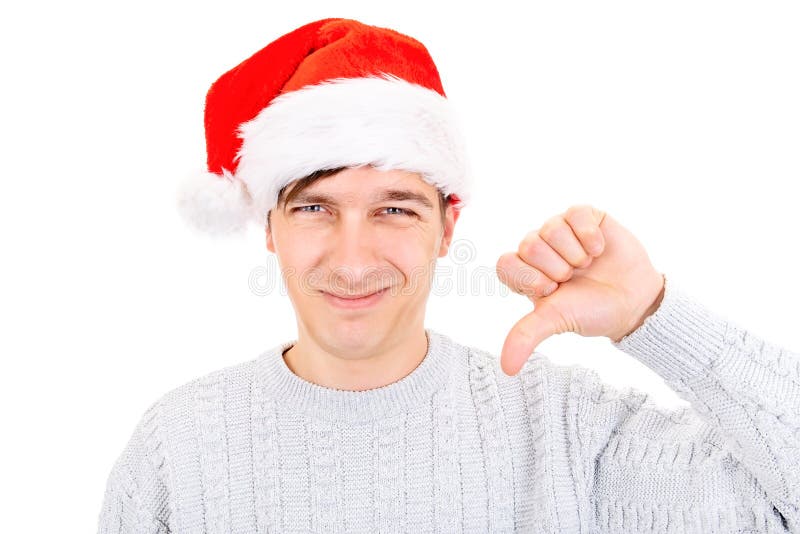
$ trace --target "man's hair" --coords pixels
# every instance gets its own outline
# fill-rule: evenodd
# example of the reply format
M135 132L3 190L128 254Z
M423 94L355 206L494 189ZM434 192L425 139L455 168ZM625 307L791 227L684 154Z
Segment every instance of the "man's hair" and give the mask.
M286 206L304 190L319 180L334 175L343 170L349 167L336 167L338 168L324 169L315 171L308 175L295 181L280 189L276 208ZM448 199L441 190L437 190L442 223L444 225L446 210ZM267 215L267 224L270 224L270 219L271 211ZM288 187L294 184L287 194L286 190Z

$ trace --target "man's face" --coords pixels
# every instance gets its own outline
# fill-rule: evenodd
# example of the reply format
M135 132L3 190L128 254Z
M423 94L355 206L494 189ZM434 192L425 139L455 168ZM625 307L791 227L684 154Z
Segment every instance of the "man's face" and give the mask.
M371 167L347 169L313 183L288 204L280 203L271 213L266 235L268 249L277 255L286 286L297 316L299 328L325 350L357 358L364 357L388 344L394 344L421 327L437 258L447 254L459 211L448 205L443 225L436 188L423 181L418 174L399 170L379 171Z

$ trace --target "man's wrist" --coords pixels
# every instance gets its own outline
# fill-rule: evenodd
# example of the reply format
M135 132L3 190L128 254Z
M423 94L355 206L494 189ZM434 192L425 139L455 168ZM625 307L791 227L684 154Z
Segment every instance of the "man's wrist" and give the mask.
M665 282L664 275L661 273L661 288L655 299L640 317L633 327L629 329L623 334L616 337L610 337L615 344L619 342L625 337L637 330L649 316L656 312L664 298L665 290Z

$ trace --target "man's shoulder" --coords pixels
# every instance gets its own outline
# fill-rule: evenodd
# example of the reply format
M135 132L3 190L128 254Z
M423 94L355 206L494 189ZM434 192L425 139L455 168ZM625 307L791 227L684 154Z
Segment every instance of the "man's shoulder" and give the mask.
M239 391L249 388L259 361L263 357L264 353L246 360L227 365L188 379L162 394L149 405L148 411L158 410L165 414L169 412L174 413L186 412L186 409L205 399L214 398L223 399L227 396L234 395Z

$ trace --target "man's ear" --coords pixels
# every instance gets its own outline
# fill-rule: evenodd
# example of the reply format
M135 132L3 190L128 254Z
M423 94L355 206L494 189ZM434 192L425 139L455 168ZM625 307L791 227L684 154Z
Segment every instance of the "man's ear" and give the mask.
M460 215L460 209L454 206L453 202L448 201L448 206L446 207L444 223L444 229L440 248L438 256L443 257L447 255L452 239L455 225Z
M267 248L270 252L275 253L275 248L270 225L268 220L265 231L266 235L266 244Z

